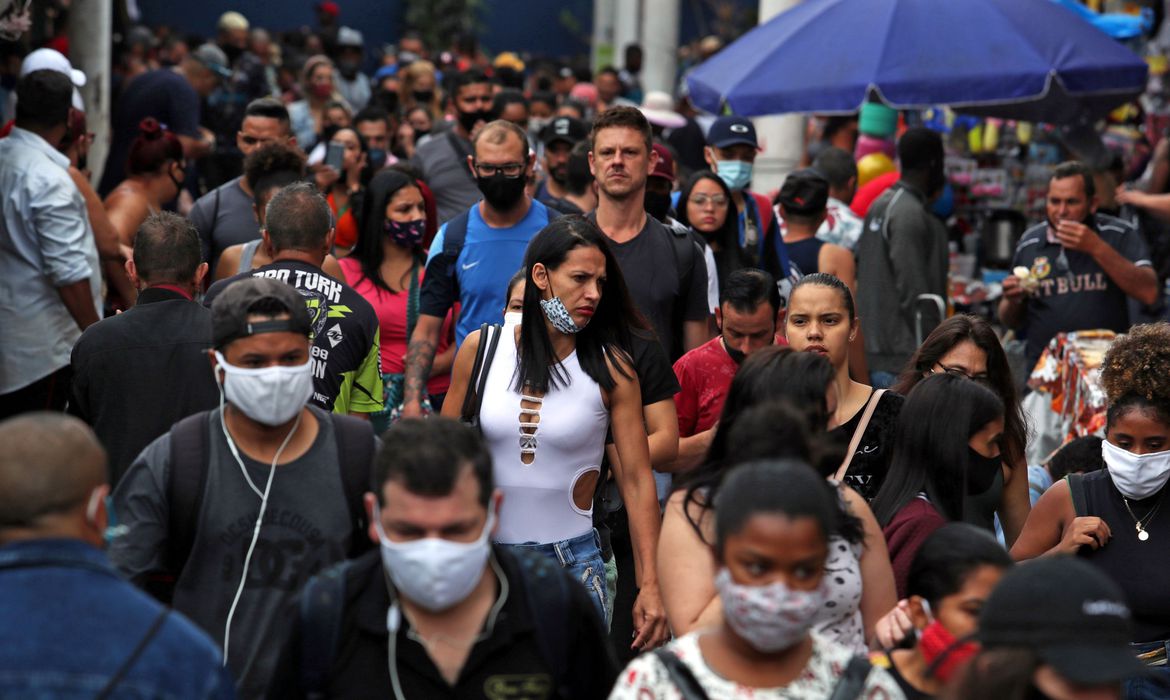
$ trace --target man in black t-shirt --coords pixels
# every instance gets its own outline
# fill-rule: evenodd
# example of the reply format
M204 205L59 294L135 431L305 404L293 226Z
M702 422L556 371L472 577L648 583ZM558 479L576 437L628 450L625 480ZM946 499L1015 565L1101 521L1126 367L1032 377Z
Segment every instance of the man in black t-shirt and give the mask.
M215 146L214 136L200 125L201 107L199 98L208 96L222 79L230 76L226 57L220 48L212 44L205 44L194 51L175 69L165 68L147 72L134 78L126 87L114 106L112 121L112 142L98 192L104 197L125 178L125 167L131 145L138 134L139 125L144 118L153 117L180 138L186 160L194 160L209 154Z
M314 390L310 402L335 413L366 414L382 411L384 399L380 363L379 321L372 306L351 287L326 275L320 268L333 241L330 210L324 199L310 183L297 183L280 190L269 202L263 236L265 243L273 252L272 263L215 283L207 292L203 302L209 306L224 289L238 280L259 277L276 279L296 288L304 300L312 321L311 330Z
M1123 332L1130 327L1127 295L1149 305L1158 299L1158 284L1144 240L1134 228L1122 220L1096 213L1097 202L1091 170L1077 161L1057 166L1049 183L1047 198L1047 221L1030 228L1020 240L1013 258L1013 274L1004 280L1004 296L999 305L1000 319L1010 327L1025 327L1027 338L1026 358L1033 365L1056 333L1103 328ZM1014 274L1016 268L1027 268L1027 275Z

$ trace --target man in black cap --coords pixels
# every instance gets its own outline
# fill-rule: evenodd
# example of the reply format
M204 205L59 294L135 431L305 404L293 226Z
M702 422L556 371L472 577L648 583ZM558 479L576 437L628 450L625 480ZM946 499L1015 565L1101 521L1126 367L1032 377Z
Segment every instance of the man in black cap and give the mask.
M836 276L853 290L855 284L856 267L852 253L842 246L825 242L815 236L826 217L829 191L829 183L820 173L810 168L789 173L776 197L781 217L779 221L780 231L790 259L799 269L802 274L827 273Z
M368 423L307 405L313 390L309 316L301 295L290 286L272 279L250 278L229 285L212 305L213 371L227 405L187 417L144 449L114 492L115 511L125 532L111 543L110 558L124 575L171 603L220 643L243 697L260 697L268 686L282 641L292 622L284 612L308 577L332 564L369 548L362 496L368 486L376 441Z
M544 127L540 136L543 146L543 156L542 163L545 176L538 186L535 195L537 200L558 210L562 208L561 202L568 194L568 166L570 154L574 146L588 137L589 131L585 123L574 118L561 116L555 118Z
M1051 557L1020 564L1005 575L983 606L977 636L983 651L972 660L960 690L977 685L987 688L986 678L990 669L982 662L985 655L1011 651L1038 656L1039 666L1029 671L1031 691L1023 690L1018 697L1069 697L1057 689L1073 687L1106 691L1090 697L1120 697L1118 685L1126 680L1126 697L1165 697L1163 688L1146 688L1146 693L1135 694L1134 686L1143 683L1141 677L1154 669L1142 665L1130 644L1135 636L1129 607L1119 587L1099 569L1084 561L1068 557ZM1010 680L1000 677L995 685L999 692L1011 691ZM955 697L985 697L977 693L956 692Z

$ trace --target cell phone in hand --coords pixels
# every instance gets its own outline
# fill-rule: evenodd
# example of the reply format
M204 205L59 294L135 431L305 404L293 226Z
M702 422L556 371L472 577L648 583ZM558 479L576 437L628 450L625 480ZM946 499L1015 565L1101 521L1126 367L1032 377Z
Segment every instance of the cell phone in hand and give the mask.
M343 161L345 145L339 142L332 141L328 143L324 160L324 164L331 167L339 173L343 173Z

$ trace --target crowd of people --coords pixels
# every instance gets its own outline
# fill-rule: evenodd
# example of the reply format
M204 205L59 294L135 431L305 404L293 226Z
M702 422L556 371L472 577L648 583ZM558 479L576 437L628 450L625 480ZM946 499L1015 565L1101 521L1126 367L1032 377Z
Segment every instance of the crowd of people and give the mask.
M320 2L321 31L275 40L236 11L225 13L207 44L160 32L122 46L108 160L96 188L86 167L90 136L69 59L47 47L26 55L0 149L0 617L0 697L813 699L1170 698L1170 580L1157 548L1170 534L1170 515L1157 519L1170 475L1170 323L1130 324L1130 302L1153 305L1162 294L1141 229L1098 210L1095 170L1073 159L1053 171L1045 219L1023 235L995 317L923 314L922 300L948 298L949 230L930 207L945 185L943 139L928 127L907 127L897 140L899 173L860 215L850 208L859 184L848 121L835 120L774 194L750 190L760 143L748 118L704 115L638 83L638 51L627 51L625 71L526 66L512 53L489 62L472 42L435 56L411 33L366 76L361 32L339 24L337 4ZM1028 422L999 327L1020 329L1033 362L1055 334L1094 326L1122 331L1101 364L1109 411L1103 437L1070 442L1043 464L1027 464Z

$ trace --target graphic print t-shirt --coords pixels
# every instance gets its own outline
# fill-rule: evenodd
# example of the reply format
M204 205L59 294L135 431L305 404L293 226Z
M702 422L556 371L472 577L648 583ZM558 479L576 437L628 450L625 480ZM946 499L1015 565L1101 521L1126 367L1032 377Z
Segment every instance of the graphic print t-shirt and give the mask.
M250 276L271 278L293 286L304 298L312 323L312 365L314 392L310 401L319 407L339 413L370 413L382 409L383 393L380 365L379 321L373 308L364 298L349 286L329 276L313 265L298 261L278 261L215 283L204 296L204 304L210 307L214 299L231 283Z

